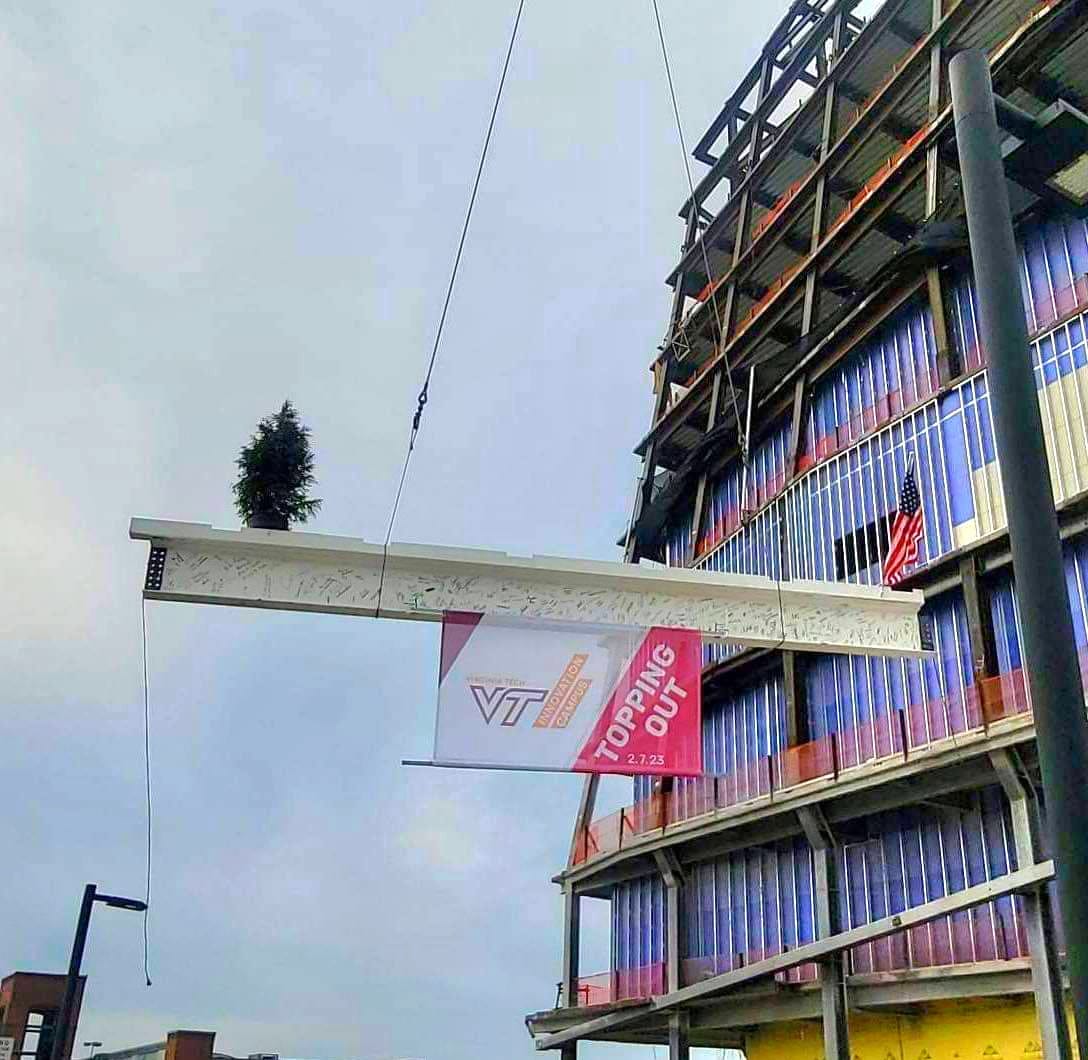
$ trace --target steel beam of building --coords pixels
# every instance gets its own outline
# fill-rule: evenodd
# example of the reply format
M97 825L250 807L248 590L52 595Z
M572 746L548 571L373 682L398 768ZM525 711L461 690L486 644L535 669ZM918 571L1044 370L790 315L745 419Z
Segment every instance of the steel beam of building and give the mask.
M669 1060L690 1060L690 1025L688 1012L677 1011L670 1014L669 1021Z
M1049 1060L1072 1060L1073 1054L1064 1005L1064 993L1056 944L1054 910L1048 891L1042 890L1024 895L1022 905L1031 960L1032 984L1044 1056ZM990 757L1010 806L1018 864L1031 864L1037 861L1041 846L1039 806L1035 790L1026 782L1014 749L991 752Z
M563 973L561 982L562 1004L566 1007L575 1007L579 1005L578 988L580 961L580 923L581 901L580 895L569 884L564 890L564 928L563 951Z
M529 618L633 626L663 626L696 629L708 640L809 651L917 656L924 654L918 617L923 595L839 583L777 582L764 578L567 559L523 558L497 552L394 544L384 556L382 546L357 539L295 532L217 529L199 524L133 519L129 536L150 542L151 552L144 595L148 599L438 622L447 610Z
M1054 862L1048 861L1027 867L989 881L811 943L799 946L789 951L649 1000L645 1005L601 1016L536 1039L537 1050L558 1049L575 1040L606 1034L644 1019L648 1013L671 1013L690 1003L708 1000L726 994L742 985L811 962L820 962L837 953L987 902L1006 895L1033 891L1054 878Z
M818 807L806 807L798 810L798 816L813 853L815 876L814 900L818 939L830 939L840 931L838 894L840 887L834 835ZM847 993L844 954L842 950L829 953L819 964L821 1007L825 1060L851 1060L847 1019Z
M1023 997L1032 993L1030 961L1016 958L963 967L916 969L909 978L892 978L882 975L855 975L850 977L851 1012L918 1012L918 1007L937 1001L961 1001L965 999ZM821 1016L820 992L772 983L754 983L719 1000L691 1009L690 1029L693 1040L715 1038L718 1047L725 1047L730 1036L758 1027L801 1020L818 1020ZM584 1012L552 1010L527 1017L536 1034L553 1033L585 1020ZM638 1035L649 1042L657 1027L658 1044L665 1042L666 1017L647 1014L637 1029L616 1032L615 1039L632 1040ZM744 1049L742 1035L734 1047Z
M673 851L665 849L655 851L654 858L662 877L666 891L666 962L667 968L666 985L669 992L680 989L680 955L682 886L684 882L684 876Z

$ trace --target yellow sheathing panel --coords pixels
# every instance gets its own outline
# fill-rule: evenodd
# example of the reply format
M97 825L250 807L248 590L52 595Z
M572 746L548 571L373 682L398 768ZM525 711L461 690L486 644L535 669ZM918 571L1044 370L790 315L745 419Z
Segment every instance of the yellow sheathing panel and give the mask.
M1067 411L1069 415L1073 449L1073 461L1075 472L1074 486L1076 492L1083 490L1088 482L1088 367L1078 369L1062 378L1061 382Z
M1006 524L1004 505L999 469L996 460L971 473L972 497L975 511L978 536L983 536L1003 528Z
M970 519L953 527L953 532L955 540L955 544L957 548L962 548L966 547L982 536L979 530L977 519Z
M1061 501L1083 490L1088 482L1088 445L1085 440L1088 415L1088 369L1080 368L1045 386L1039 393L1040 409L1055 499Z
M1039 393L1040 409L1054 495L1059 501L1070 492L1070 484L1074 474L1069 437L1071 424L1064 403L1064 392L1060 381L1042 387Z
M1044 1060L1033 1001L1029 995L995 999L975 998L922 1005L917 1015L886 1015L852 1012L849 1017L850 1053L853 1060ZM818 1020L769 1025L746 1035L746 1060L824 1060L822 1030Z

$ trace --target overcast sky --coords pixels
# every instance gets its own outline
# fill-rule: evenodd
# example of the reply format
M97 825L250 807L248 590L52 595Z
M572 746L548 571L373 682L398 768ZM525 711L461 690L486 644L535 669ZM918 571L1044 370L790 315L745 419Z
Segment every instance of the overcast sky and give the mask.
M64 969L82 884L143 895L144 826L139 594L147 548L125 538L132 514L237 525L231 506L232 461L258 418L291 396L314 431L323 508L313 529L381 540L511 19L513 0L354 2L343 0L94 0L14 0L1 21L0 309L7 369L0 404L0 737L6 778L0 844L6 855L0 901L0 971ZM554 1002L560 962L560 895L549 879L564 862L581 779L403 769L398 761L431 751L438 632L428 625L149 604L155 839L150 990L143 985L139 916L99 908L84 965L90 979L79 1036L119 1049L182 1027L216 1029L221 1051L327 1058L460 1060L533 1055L522 1017ZM685 187L648 0L529 0L396 536L403 540L610 559L626 522L650 400L648 367L663 331ZM661 0L690 144L755 57L786 1ZM584 971L607 968L607 906L588 902ZM651 1055L648 1049L582 1047L586 1058ZM630 785L615 781L608 798L627 799Z

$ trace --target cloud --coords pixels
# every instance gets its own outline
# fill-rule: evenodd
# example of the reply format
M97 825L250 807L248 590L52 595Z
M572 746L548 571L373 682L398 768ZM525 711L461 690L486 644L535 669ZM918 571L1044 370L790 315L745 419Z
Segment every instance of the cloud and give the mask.
M372 9L341 0L67 4L46 0L13 8L0 31L0 131L8 148L0 183L0 306L7 372L0 396L0 736L9 790L20 794L0 824L0 845L19 852L0 922L11 967L62 969L83 883L142 894L145 830L139 591L147 548L125 539L133 513L231 525L232 460L258 418L291 395L314 430L323 512L316 529L382 538L511 17L505 0L458 6L419 0ZM96 911L87 958L89 985L81 1033L119 1049L183 1025L217 1029L220 1050L331 1058L531 1056L522 1016L552 1003L560 959L561 897L549 880L566 857L579 779L402 769L400 758L426 756L432 732L437 645L433 628L341 618L164 606L149 606L155 829L151 991L143 986L140 918L111 910ZM626 519L650 402L648 369L666 317L684 184L650 13L613 0L588 7L566 0L528 7L397 528L397 539L609 558ZM702 0L665 13L688 140L737 82L780 12L751 4L742 15ZM607 903L592 901L585 912L587 971L609 961ZM586 1046L586 1057L633 1055L629 1049Z

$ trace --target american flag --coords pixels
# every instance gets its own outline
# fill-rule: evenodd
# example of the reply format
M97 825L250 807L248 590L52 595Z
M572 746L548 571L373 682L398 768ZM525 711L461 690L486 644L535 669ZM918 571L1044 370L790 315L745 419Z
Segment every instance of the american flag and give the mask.
M883 585L896 586L907 576L907 567L918 560L919 545L924 533L924 527L920 496L914 474L913 458L909 463L902 483L898 511L891 530L889 549L883 568Z

